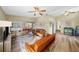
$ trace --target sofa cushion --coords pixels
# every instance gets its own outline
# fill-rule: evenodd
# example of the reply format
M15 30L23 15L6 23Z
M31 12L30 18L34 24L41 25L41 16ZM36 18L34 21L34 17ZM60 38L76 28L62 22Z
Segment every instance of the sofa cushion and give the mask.
M43 37L38 36L34 36L34 37L33 41L29 43L30 45L34 44L34 43L42 38Z
M26 42L24 46L25 47L25 51L26 50L29 52L35 52L33 48L33 45L31 45Z

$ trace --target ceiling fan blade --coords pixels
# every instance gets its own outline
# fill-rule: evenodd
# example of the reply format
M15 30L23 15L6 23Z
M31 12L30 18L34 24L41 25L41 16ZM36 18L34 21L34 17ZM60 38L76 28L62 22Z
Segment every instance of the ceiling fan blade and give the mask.
M28 13L32 13L37 11L28 11Z
M36 10L39 10L39 8L37 7L32 7Z
M41 12L46 12L46 10L41 10Z
M44 14L40 13L38 13L42 16Z

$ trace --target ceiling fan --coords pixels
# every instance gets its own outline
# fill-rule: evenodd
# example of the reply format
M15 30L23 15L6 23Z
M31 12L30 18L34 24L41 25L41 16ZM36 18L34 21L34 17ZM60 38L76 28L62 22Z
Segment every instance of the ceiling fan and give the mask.
M75 13L79 11L74 12L76 11L65 11L64 15L68 16L70 13Z
M39 7L33 7L33 11L27 11L30 13L34 13L34 15L35 17L37 13L42 16L44 11L45 13L46 11L46 10Z

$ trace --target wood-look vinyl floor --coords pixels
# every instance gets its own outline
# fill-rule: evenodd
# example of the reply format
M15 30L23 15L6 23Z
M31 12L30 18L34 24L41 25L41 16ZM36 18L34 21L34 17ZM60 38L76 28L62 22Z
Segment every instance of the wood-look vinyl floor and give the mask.
M79 37L73 36L64 35L60 34L57 34L56 37L55 41L49 49L49 51L54 52L79 52Z

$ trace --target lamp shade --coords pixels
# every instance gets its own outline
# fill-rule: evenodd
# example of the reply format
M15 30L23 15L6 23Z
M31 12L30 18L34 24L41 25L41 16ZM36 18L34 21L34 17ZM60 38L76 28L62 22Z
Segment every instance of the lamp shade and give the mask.
M12 22L8 21L0 21L0 27L8 27L12 26Z

